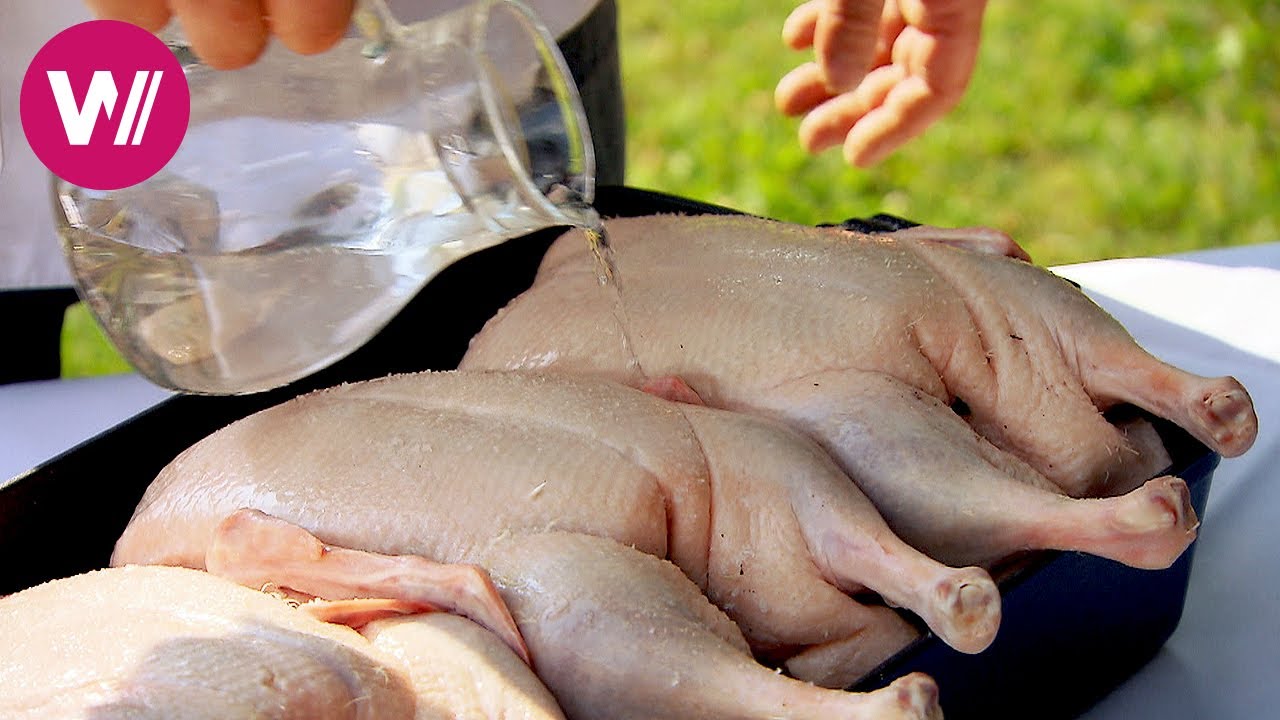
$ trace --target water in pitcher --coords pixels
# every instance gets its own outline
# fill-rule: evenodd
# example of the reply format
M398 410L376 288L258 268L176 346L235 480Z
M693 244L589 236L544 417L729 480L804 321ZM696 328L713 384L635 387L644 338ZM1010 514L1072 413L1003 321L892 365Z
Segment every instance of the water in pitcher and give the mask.
M374 335L425 282L457 258L512 237L507 228L529 227L521 213L535 213L512 191L472 198L468 208L442 170L429 136L394 125L363 123L294 123L261 118L236 118L203 126L198 138L190 137L163 173L133 188L106 194L58 183L54 190L65 216L59 235L79 277L90 279L85 299L131 350L142 371L175 387L206 393L239 393L274 387L333 362ZM211 176L209 155L245 145L233 140L245 133L271 137L269 157L243 158L234 179ZM332 156L332 172L325 176L326 155ZM219 207L238 207L237 213L219 213Z

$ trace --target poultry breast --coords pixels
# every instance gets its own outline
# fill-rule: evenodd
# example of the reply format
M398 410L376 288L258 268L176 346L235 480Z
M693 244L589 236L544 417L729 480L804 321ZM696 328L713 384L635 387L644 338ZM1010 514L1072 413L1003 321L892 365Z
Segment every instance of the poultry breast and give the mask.
M277 598L203 572L170 567L129 567L104 570L46 583L0 600L0 716L14 720L161 718L179 720L246 718L366 718L370 720L555 720L563 717L550 694L518 657L492 635L468 620L439 612L371 621L359 632L314 618L306 606L296 608ZM321 605L315 614L333 614Z
M549 250L533 286L496 315L473 341L461 368L532 369L599 376L635 385L678 376L708 405L773 416L814 437L869 496L898 535L933 557L952 565L987 564L1022 549L1080 549L1140 567L1166 567L1190 541L1195 529L1184 483L1168 476L1144 482L1167 464L1167 453L1148 422L1112 420L1106 413L1128 403L1174 421L1222 455L1236 456L1251 446L1258 425L1248 393L1233 378L1199 378L1164 364L1140 349L1121 326L1068 282L1010 255L1010 243L918 228L875 238L832 228L807 228L748 216L657 216L610 221L607 227L614 249L629 344L599 282L594 258L572 232Z

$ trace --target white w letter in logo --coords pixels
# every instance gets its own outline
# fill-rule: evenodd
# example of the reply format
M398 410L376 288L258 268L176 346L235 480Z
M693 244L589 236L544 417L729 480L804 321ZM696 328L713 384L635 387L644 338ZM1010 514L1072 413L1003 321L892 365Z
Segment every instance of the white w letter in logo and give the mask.
M48 71L47 75L68 141L72 145L87 145L92 137L100 111L104 109L108 118L112 115L119 94L110 71L100 70L94 72L82 107L77 107L66 71ZM137 71L131 87L113 144L122 146L128 142L133 145L140 144L148 121L163 72L159 71ZM146 98L139 118L138 107L146 90ZM133 139L129 142L129 133L133 129Z

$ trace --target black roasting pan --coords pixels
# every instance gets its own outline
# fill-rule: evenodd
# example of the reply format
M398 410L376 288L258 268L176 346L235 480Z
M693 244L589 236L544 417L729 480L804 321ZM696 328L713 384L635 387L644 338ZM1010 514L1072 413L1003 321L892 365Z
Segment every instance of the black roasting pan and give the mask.
M455 368L469 340L500 307L531 284L539 259L561 230L552 228L462 259L439 275L376 337L349 358L305 380L271 392L241 397L175 396L0 486L0 596L51 579L102 567L150 480L181 450L227 423L311 389L398 372ZM1143 571L1079 553L1045 553L1029 559L1017 573L1002 583L1004 620L994 645L979 656L962 656L929 634L894 657L857 687L876 688L909 671L925 671L938 681L947 718L1067 718L1077 716L1147 662L1165 642L1180 620L1195 545L1164 571ZM595 204L603 215L616 217L663 213L733 213L729 209L634 188L601 188ZM1217 456L1176 428L1162 427L1175 460L1171 471L1190 484L1194 508L1202 516ZM896 229L905 221L880 216L848 225L864 231Z

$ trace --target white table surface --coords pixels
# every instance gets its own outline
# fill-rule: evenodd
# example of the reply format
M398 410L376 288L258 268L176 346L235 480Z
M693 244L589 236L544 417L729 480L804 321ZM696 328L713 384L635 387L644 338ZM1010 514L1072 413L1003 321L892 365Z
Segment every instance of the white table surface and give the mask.
M1173 364L1203 375L1234 375L1251 391L1262 427L1255 445L1244 457L1224 461L1215 474L1197 550L1184 617L1171 639L1150 664L1084 716L1090 720L1130 720L1134 718L1240 720L1275 717L1280 713L1280 424L1280 242L1265 245L1200 252L1164 258L1102 261L1058 268L1057 272L1082 284L1097 302L1118 318L1149 351ZM65 381L51 381L0 386L0 482L68 449L168 396L166 392L133 375Z
M1107 261L1059 268L1060 273L1081 283L1095 300L1119 319L1146 349L1168 362L1203 375L1235 375L1251 393L1261 423L1254 447L1242 457L1224 460L1215 473L1202 526L1183 618L1177 630L1153 661L1084 716L1090 720L1148 718L1167 720L1238 720L1280 717L1280 242L1265 245L1194 253L1166 258Z

